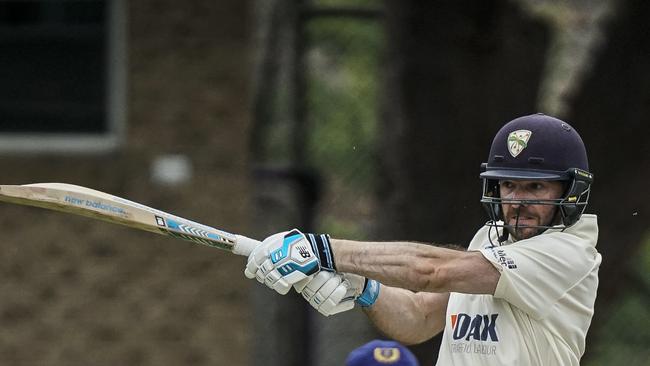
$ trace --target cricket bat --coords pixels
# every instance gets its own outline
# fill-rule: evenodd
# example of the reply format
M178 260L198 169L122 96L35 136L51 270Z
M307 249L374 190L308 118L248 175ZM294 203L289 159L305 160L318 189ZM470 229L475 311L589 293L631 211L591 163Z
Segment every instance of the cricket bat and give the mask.
M0 185L0 201L43 208L90 217L130 227L173 237L212 247L230 251L235 254L247 256L261 242L241 235L233 234L149 207L132 201L95 190L76 185L61 183L38 183L23 185Z

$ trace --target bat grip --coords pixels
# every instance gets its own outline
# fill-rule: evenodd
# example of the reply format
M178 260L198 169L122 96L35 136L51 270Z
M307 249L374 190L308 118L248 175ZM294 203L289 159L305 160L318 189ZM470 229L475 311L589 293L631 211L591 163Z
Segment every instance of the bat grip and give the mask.
M248 256L261 242L241 235L236 235L236 242L233 248L233 253L244 256Z

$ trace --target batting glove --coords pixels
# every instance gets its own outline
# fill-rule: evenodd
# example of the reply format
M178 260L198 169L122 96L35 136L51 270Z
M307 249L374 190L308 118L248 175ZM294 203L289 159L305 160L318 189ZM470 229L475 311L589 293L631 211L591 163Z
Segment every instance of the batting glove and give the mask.
M294 287L309 303L314 308L322 314L328 316L353 309L356 303L364 307L369 307L373 305L377 298L379 293L379 282L354 274L345 274L322 271L317 274L311 279L307 279L295 284Z
M273 235L264 240L249 256L245 274L249 278L255 278L261 283L283 295L289 292L292 285L310 278L322 270L335 272L335 268L328 235L303 234L298 230L294 230Z

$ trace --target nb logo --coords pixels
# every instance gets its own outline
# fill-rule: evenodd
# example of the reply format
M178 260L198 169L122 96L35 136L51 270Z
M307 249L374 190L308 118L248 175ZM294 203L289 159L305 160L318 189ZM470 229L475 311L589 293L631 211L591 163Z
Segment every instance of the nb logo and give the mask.
M303 258L308 258L312 256L305 246L297 246L298 252L301 256Z

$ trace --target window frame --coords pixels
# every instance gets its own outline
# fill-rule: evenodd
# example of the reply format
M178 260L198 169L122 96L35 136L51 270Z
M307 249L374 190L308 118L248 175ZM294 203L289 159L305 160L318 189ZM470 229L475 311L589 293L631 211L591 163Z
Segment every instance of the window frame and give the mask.
M36 153L103 153L117 150L123 144L127 109L126 97L127 91L126 79L127 57L126 40L127 26L126 2L122 0L107 0L107 36L106 69L107 77L105 86L106 90L106 98L104 102L106 106L106 123L107 131L94 133L70 133L66 132L56 133L23 132L19 133L0 132L0 153Z

